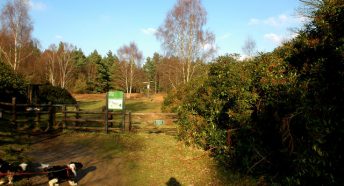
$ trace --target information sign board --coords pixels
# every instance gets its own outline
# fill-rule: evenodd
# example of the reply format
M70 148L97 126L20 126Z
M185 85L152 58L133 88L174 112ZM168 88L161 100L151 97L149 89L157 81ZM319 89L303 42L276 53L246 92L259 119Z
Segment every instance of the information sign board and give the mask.
M123 109L123 105L124 101L123 103L124 93L121 91L109 91L108 94L108 109L121 110Z

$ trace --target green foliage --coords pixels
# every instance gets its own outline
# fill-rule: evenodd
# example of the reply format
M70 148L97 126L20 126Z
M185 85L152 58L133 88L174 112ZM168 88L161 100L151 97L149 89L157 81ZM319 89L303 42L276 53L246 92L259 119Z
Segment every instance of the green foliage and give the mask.
M190 144L195 143L207 149L212 149L216 157L222 162L226 162L233 156L233 150L231 147L231 141L228 137L228 135L239 128L244 127L250 122L250 118L252 111L252 105L258 97L254 94L250 94L251 86L250 74L246 67L250 64L249 63L237 61L233 56L221 56L215 62L210 65L207 78L196 79L195 81L179 89L175 93L168 96L164 103L172 107L166 107L174 111L178 111L181 117L180 124L180 137L185 140Z
M75 84L73 88L73 92L78 93L99 93L99 92L103 93L108 91L114 87L112 83L113 80L116 76L115 72L117 67L115 62L119 59L110 50L107 54L107 56L103 57L95 50L86 58L83 54L81 50L77 50L73 52L73 59L76 65L76 72L77 77L75 79Z
M146 62L143 67L144 70L147 75L148 79L148 81L153 81L155 80L156 68L156 64L154 60L149 57L147 57L146 60Z
M278 48L271 53L261 54L250 61L238 62L234 56L222 56L209 66L207 76L171 92L165 100L164 110L177 111L180 116L180 138L191 144L196 144L206 149L211 150L220 163L233 169L259 176L264 175L273 182L278 182L284 185L343 185L343 158L344 114L344 49L344 1L318 1L317 8L312 11L310 16L315 19L301 31L298 37Z
M146 62L143 67L143 69L148 79L151 83L155 85L155 89L156 91L160 89L159 81L158 76L158 65L161 64L161 58L162 58L158 53L154 53L153 58L147 57Z
M72 59L75 64L76 67L80 67L86 63L86 58L82 50L80 49L78 50L73 50L72 55Z
M112 65L114 64L115 60L118 60L116 56L113 55L111 51L109 51L106 57L99 61L99 60L96 61L97 67L97 74L95 91L98 92L106 92L110 90L111 88L111 75Z
M19 75L14 72L12 68L11 68L6 64L4 64L1 60L0 63L0 101L9 102L11 102L12 97L16 97L18 102L21 102L25 103L27 99L26 93L27 87L27 83L22 76Z
M38 103L47 103L51 102L53 104L75 104L76 102L75 98L70 94L67 90L60 87L49 85L44 85L39 87L38 95L39 95L38 99Z
M343 169L343 153L342 153L344 130L343 124L344 118L343 114L344 110L344 50L344 1L323 1L320 7L313 12L314 19L291 45L293 49L291 55L286 59L297 71L299 75L296 85L301 92L299 106L296 108L298 116L291 122L292 127L295 131L293 137L297 151L294 167L297 174L293 175L290 180L292 184L296 184L291 180L298 180L300 185L304 185L306 183L317 184L321 183L327 185L342 185L344 182L342 175ZM305 177L311 178L305 181Z
M97 50L95 50L87 57L85 66L86 76L86 87L87 87L85 91L87 93L92 93L96 92L96 80L98 73L97 74L98 69L97 64L101 63L102 58L100 54L98 54Z

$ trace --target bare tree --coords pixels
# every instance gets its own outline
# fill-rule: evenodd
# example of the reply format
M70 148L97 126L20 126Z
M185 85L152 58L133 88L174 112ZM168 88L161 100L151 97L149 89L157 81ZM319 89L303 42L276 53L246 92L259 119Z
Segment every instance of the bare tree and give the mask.
M164 87L175 88L173 89L177 88L177 85L181 83L181 79L179 78L182 74L179 68L178 69L180 62L177 57L168 57L170 58L165 58L161 61L163 61L163 64L161 65L164 70L163 77L164 82L162 83L166 86Z
M33 51L24 52L25 48L29 47L31 40L32 25L31 20L28 13L29 6L27 0L14 0L7 2L2 10L1 15L1 29L2 35L9 38L6 46L0 44L0 53L5 62L9 64L15 71L19 68L21 62L31 55Z
M206 11L199 1L201 0L178 0L177 4L174 7L167 15L164 24L160 26L156 34L157 38L162 41L162 47L168 56L173 56L178 57L181 62L182 79L184 83L189 82L193 75L197 66L195 62L198 60L204 60L214 54L215 50L215 38L214 34L208 31L204 31L203 27L206 25Z
M136 44L137 43L131 42L129 46L125 45L118 49L117 53L120 61L120 68L122 75L124 83L125 83L126 91L129 95L129 97L131 96L133 85L134 80L135 82L135 73L136 69L140 67L140 63L142 59L142 53L138 48Z
M71 79L74 66L72 58L72 51L77 49L72 45L67 43L60 42L59 47L57 53L57 60L59 75L59 79L60 79L59 83L61 88L66 88L68 83Z
M256 43L251 37L247 37L247 39L246 39L243 47L242 48L242 52L243 50L244 54L248 56L248 58L249 58L253 57L256 51L255 52L256 48Z
M57 46L54 44L53 44L49 46L49 49L44 52L45 55L47 59L46 60L46 64L48 76L48 79L51 84L51 85L56 86L56 80L57 76L56 72L57 68Z

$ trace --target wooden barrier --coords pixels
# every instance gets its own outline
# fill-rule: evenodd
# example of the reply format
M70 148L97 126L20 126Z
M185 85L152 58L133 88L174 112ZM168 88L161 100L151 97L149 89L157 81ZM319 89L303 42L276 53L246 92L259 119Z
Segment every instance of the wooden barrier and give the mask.
M63 128L75 128L79 127L83 129L87 128L87 126L80 126L76 123L80 123L93 122L101 123L105 126L99 127L89 127L92 129L99 128L98 131L104 129L106 133L109 131L108 123L112 123L117 122L123 118L122 116L123 112L110 112L106 109L102 111L89 111L81 110L79 104L73 104L63 105L59 104L53 105L51 102L47 104L17 104L15 98L13 98L11 103L0 102L0 106L2 117L17 126L21 123L34 123L36 128L41 128L41 122L47 121L46 131L54 127L57 127L57 123L61 123ZM118 121L111 118L116 115L120 116L119 117ZM95 118L88 118L84 116L95 115ZM75 124L73 126L69 126L67 122L72 122ZM109 129L113 131L125 130L124 128L122 129ZM74 107L75 109L71 111L67 109L69 107ZM57 117L58 114L61 117ZM120 123L124 123L123 121Z
M45 131L51 130L53 128L73 129L84 130L92 130L99 131L103 130L107 133L109 131L121 131L130 132L138 121L152 123L156 120L161 119L165 119L165 124L169 124L175 122L177 119L177 115L173 113L136 113L121 111L113 112L115 111L110 111L104 107L101 111L81 110L79 104L68 104L64 105L60 104L52 104L51 102L47 104L17 104L15 98L13 98L11 103L0 102L1 117L7 120L17 126L21 123L30 123L37 128L41 128L43 121L47 122ZM93 126L83 126L83 124L92 122ZM94 125L94 122L103 124L98 127ZM114 123L118 123L118 127L114 127Z

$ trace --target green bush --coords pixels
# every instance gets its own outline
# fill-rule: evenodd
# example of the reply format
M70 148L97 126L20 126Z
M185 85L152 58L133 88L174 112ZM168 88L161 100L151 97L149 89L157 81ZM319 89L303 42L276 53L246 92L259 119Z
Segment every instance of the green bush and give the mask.
M208 76L199 79L195 79L190 83L181 87L174 92L170 93L165 100L165 106L172 111L176 111L180 114L179 126L180 128L179 137L190 144L196 144L206 149L211 149L215 157L220 161L222 165L227 165L231 164L234 151L231 140L229 137L235 131L249 123L251 114L253 112L252 107L257 97L254 93L251 93L251 85L250 74L247 67L250 63L246 62L240 62L231 56L221 56L216 61L209 65Z
M7 102L11 102L13 96L17 98L17 102L22 103L26 103L27 99L26 91L27 89L27 83L23 77L17 74L6 64L4 64L0 59L0 101Z
M54 104L75 104L76 102L75 98L67 91L69 90L63 89L63 88L50 85L43 85L39 87L38 96L38 103L47 103L51 102Z
M241 172L259 176L263 175L272 182L277 182L283 185L343 185L344 181L342 174L343 166L344 106L344 18L344 1L312 1L317 8L310 12L315 19L293 40L276 49L270 53L261 54L252 60L240 62L229 56L222 56L209 65L207 76L202 79L198 79L171 92L165 101L165 108L179 113L179 136L189 144L196 144L211 151L220 164Z

